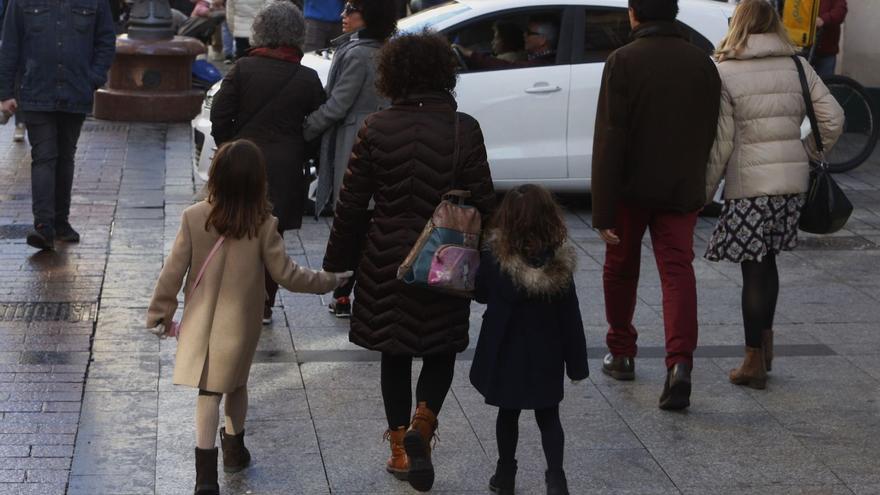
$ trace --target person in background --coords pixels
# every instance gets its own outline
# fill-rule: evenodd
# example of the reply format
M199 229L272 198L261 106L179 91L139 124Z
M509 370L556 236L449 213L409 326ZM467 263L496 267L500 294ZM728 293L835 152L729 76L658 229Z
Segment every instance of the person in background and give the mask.
M741 299L746 348L742 366L730 371L729 378L732 383L758 389L764 389L773 358L773 325L779 290L779 277L776 261L777 254L797 247L798 223L808 185L810 158L818 158L812 134L802 140L800 127L806 114L802 85L792 56L795 50L776 11L764 0L743 0L736 8L729 31L716 52L722 84L721 109L716 140L709 162L706 198L711 199L721 180L725 176L724 203L705 255L709 261L727 261L740 264L743 281ZM799 59L804 71L824 147L829 150L843 131L843 111L822 81L803 59Z
M268 195L273 207L273 213L278 219L279 232L301 228L307 185L304 169L306 147L303 131L304 119L324 102L324 92L316 72L300 64L305 26L302 14L294 4L286 0L272 0L259 11L252 26L253 47L247 56L239 60L227 74L214 98L211 110L212 133L218 145L235 139L248 138L260 148L265 158L269 183ZM266 298L263 311L263 323L270 324L278 286L268 274L266 278Z
M388 99L378 94L375 83L378 51L396 29L395 0L350 0L341 11L343 31L352 35L336 49L329 72L326 88L327 101L306 119L304 131L306 140L310 141L321 137L317 193L315 203L315 214L320 214L327 205L334 206L339 200L342 183L357 133L367 116L388 106ZM354 283L352 279L349 284L335 290L329 309L336 317L346 318L351 315L350 297Z
M818 41L813 62L813 66L820 77L824 78L834 75L839 47L841 32L841 27L847 14L847 0L820 0L819 12L816 22Z
M528 55L525 49L524 33L515 23L499 21L493 25L493 30L494 34L492 42L492 49L494 56L498 59L510 62L514 62L527 60Z
M306 21L306 31L303 49L306 53L331 46L331 41L342 34L342 24L340 15L344 7L344 0L304 0L304 13Z
M482 251L476 282L475 299L486 307L470 373L470 381L485 398L486 403L497 407L496 432L498 455L496 470L489 483L490 490L498 495L514 495L517 466L516 454L519 432L519 418L523 409L533 410L540 432L547 468L544 476L548 495L568 495L567 481L563 467L564 435L559 410L566 373L573 382L589 377L585 332L573 278L577 257L574 247L569 243L562 211L548 190L533 184L526 184L508 192L484 233L487 248Z
M26 131L26 125L22 120L19 113L15 113L14 118L15 128L13 134L13 142L24 142ZM0 33L2 33L2 28L8 2L4 0L0 0ZM20 82L17 77L16 84L16 88L20 83ZM2 47L2 42L0 42L0 47Z
M22 121L26 124L32 159L31 174L34 228L27 236L27 244L42 250L54 249L56 239L65 242L79 242L80 237L69 221L76 148L85 116L92 111L94 92L105 83L115 54L116 34L109 2L93 0L81 7L87 15L72 13L67 3L40 3L43 13L35 16L33 0L9 0L4 21L0 54L0 99L2 110L8 114L22 112Z
M691 372L698 335L696 280L693 265L694 231L699 211L705 204L706 167L717 129L721 84L714 62L684 37L675 22L678 11L678 0L628 0L633 42L611 53L604 68L596 118L592 170L592 222L606 246L603 280L608 331L606 341L609 349L601 371L617 380L634 380L638 333L632 323L637 299L643 235L649 230L662 286L663 315L666 341L666 377L658 406L665 410L681 410L690 406Z
M522 35L526 56L525 60L510 61L505 58L495 57L458 45L452 45L465 57L468 69L507 69L517 67L532 67L552 65L556 62L559 28L555 19L549 18L535 17L529 21L527 29Z

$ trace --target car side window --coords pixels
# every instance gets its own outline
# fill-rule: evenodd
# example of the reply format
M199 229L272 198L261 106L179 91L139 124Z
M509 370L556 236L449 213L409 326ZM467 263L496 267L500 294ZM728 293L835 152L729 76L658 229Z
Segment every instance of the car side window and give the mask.
M451 29L445 33L452 44L460 46L474 53L465 59L466 67L461 67L461 72L476 72L488 70L499 70L556 65L560 63L557 53L561 37L563 10L559 8L548 9L544 8L509 11L482 18L462 26Z
M612 52L628 43L631 38L631 28L627 10L623 9L585 9L585 18L583 53L582 63L591 63L604 62Z
M711 56L714 53L715 49L714 45L704 36L689 26L677 20L676 23L683 35L693 44L705 52L707 56Z

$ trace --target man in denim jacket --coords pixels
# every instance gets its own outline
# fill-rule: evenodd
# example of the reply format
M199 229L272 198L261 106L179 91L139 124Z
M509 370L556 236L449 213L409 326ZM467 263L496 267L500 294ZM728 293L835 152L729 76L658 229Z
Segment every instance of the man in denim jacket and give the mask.
M0 99L3 111L9 113L22 112L32 150L32 198L35 229L26 237L28 244L39 249L53 249L54 241L79 242L79 234L69 225L69 215L76 145L85 116L92 108L94 91L104 84L115 53L115 32L108 0L9 0L3 27L0 55ZM17 72L21 76L19 87L15 88Z

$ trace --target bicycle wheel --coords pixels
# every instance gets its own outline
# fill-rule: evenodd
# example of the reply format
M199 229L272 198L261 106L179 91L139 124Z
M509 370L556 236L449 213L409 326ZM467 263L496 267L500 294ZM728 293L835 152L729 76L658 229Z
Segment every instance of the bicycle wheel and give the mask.
M839 173L851 170L862 164L871 154L877 142L880 130L870 97L862 85L848 77L835 75L824 79L825 84L843 109L845 114L844 130L836 144L826 156L829 166L829 170L834 173Z

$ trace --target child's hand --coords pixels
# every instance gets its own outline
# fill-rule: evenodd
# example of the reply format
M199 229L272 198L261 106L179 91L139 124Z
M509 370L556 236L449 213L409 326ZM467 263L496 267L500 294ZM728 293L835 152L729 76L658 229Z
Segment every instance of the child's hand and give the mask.
M336 277L337 283L337 287L344 285L353 275L353 271L345 271L347 272L335 273L331 273Z
M149 332L157 336L161 339L167 338L166 327L163 323L159 323L156 327L148 329Z

